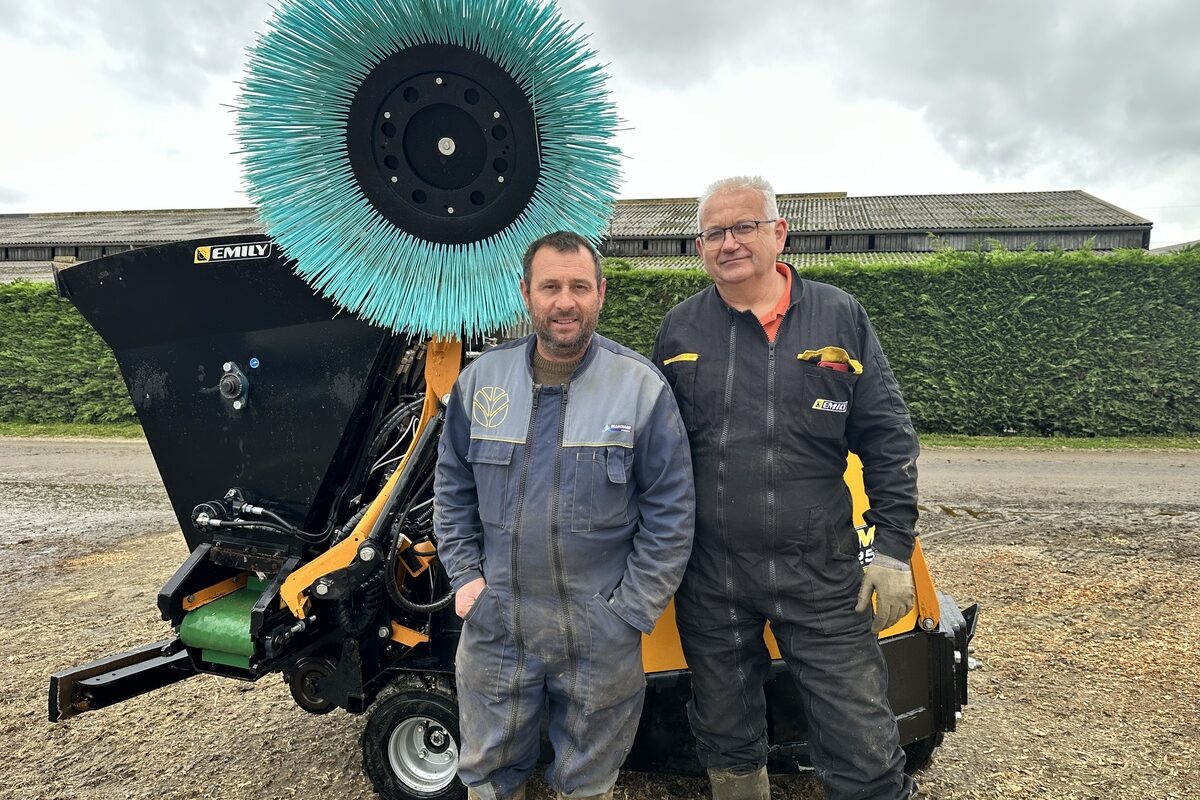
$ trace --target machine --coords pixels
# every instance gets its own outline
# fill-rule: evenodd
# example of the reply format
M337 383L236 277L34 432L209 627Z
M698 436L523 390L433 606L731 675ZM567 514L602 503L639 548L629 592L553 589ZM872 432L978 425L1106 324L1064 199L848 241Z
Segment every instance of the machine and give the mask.
M460 797L454 661L461 625L435 551L432 486L443 403L463 365L498 339L520 314L519 255L527 241L560 227L600 238L616 179L615 151L608 142L617 121L579 36L548 4L530 0L479 3L456 0L288 0L252 55L238 122L248 181L268 234L204 239L133 250L59 271L56 284L113 349L191 554L157 596L165 632L162 640L51 676L50 721L102 709L204 672L246 682L280 674L304 712L362 714L363 767L381 796L395 800L446 800ZM968 650L977 612L936 591L919 546L912 562L918 606L880 638L890 671L890 695L911 769L923 766L967 703ZM638 770L699 773L686 719L689 680L670 607L643 648L648 690L641 726L626 767ZM793 771L807 766L804 713L791 680L779 662L769 690L772 771ZM847 474L860 520L866 501L854 463ZM871 558L871 530L860 529L863 564Z

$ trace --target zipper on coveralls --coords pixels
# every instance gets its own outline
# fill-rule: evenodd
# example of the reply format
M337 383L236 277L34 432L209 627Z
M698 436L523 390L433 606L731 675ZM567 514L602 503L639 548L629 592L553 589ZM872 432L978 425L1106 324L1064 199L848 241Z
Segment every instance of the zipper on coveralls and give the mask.
M726 491L725 487L726 459L730 425L735 372L736 338L736 317L731 310L729 316L729 342L725 388L723 402L722 425L718 449L717 502L717 526L725 556L725 586L729 607L729 617L734 636L735 646L740 650L743 644L737 625L737 614L734 602L735 590L732 572L732 554L726 522L725 503ZM739 666L739 677L744 685L745 677Z
M523 511L527 479L532 452L532 439L540 394L538 385L534 383L530 415L525 443L526 449L519 481L517 503L514 520L511 548L510 570L513 596L513 632L517 650L517 661L510 693L510 710L505 729L501 761L508 764L509 751L514 738L518 719L518 705L520 681L525 667L525 652L521 629L521 610L519 586L519 550L518 545L520 532L523 521Z
M768 341L766 431L765 465L766 501L766 524L769 535L768 566L769 574L769 585L777 616L782 617L781 603L778 591L776 557L776 540L778 533L778 523L776 511L776 496L774 474L775 459L776 389L776 368L775 341Z
M560 510L560 486L562 470L562 457L569 388L569 383L563 385L551 505L551 524L550 539L556 588L558 592L560 605L559 616L566 637L568 667L571 671L571 684L568 696L573 698L577 696L579 685L579 669L577 643L570 616L569 599L566 584L560 537L561 531ZM575 749L574 736L572 742L560 760L561 769L564 773Z

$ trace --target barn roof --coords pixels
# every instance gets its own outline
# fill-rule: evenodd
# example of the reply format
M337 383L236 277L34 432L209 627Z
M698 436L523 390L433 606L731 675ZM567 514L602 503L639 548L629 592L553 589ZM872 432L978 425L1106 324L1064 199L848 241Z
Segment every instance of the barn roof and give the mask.
M1078 190L1036 192L850 197L840 193L817 195L777 194L780 213L787 220L790 232L849 232L978 230L1121 227L1150 226L1152 222ZM618 201L611 220L611 237L677 237L696 233L696 198L671 199Z
M947 231L1149 227L1152 222L1078 190L1036 192L848 197L841 193L778 195L780 210L794 233L815 232ZM0 214L0 246L46 246L75 244L149 244L228 235L251 235L263 232L254 207L209 209L17 214ZM696 198L618 200L610 224L611 238L687 237L696 234Z

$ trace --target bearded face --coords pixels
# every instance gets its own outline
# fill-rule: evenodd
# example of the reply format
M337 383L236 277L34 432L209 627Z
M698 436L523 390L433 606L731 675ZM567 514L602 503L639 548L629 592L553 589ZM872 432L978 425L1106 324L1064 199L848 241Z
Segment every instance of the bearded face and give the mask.
M559 252L549 247L543 247L533 257L529 285L522 281L522 291L534 326L540 355L550 361L571 361L579 357L586 349L595 330L603 303L605 284L603 280L597 285L595 265L590 254L582 248L573 252Z

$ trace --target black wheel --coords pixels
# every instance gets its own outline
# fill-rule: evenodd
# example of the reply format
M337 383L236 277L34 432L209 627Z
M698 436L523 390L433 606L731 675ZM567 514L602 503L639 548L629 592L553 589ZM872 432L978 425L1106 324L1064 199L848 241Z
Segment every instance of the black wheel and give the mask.
M466 795L466 789L457 777L459 750L458 708L453 698L429 691L409 691L389 696L380 702L371 712L362 736L364 769L378 794L386 800L458 800Z
M902 746L906 756L905 772L911 775L924 768L929 762L935 750L943 742L944 734L940 732L927 738L915 741Z
M315 657L302 659L296 666L289 680L289 687L294 700L301 708L309 713L319 715L331 712L336 707L321 694L321 682L330 676L335 668L333 662L324 658Z

